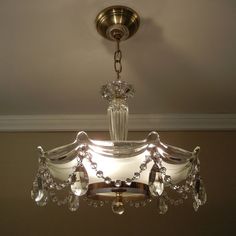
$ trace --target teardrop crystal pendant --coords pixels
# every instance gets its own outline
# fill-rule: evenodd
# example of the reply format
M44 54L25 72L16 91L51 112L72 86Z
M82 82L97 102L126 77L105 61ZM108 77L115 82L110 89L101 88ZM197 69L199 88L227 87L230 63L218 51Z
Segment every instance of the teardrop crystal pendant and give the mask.
M32 190L31 191L31 198L35 201L38 206L45 206L47 204L48 200L48 193L46 189L44 189L43 182L42 178L39 176L38 176L35 181L34 181Z
M40 200L35 203L39 206L46 206L48 202L48 194L47 190L43 190L42 196Z
M200 190L199 195L200 205L204 205L205 204L207 200L207 196L206 191L204 185L201 189L201 192Z
M149 189L152 195L155 196L160 196L163 192L164 188L164 184L162 180L158 180L156 181L152 184L149 186Z
M31 192L31 198L36 202L40 201L43 197L43 187L42 178L40 177L36 177L38 178L34 181L33 186Z
M81 196L85 194L86 194L87 190L88 190L88 186L89 180L87 172L84 166L78 166L75 173L76 177L76 181L72 184L71 185L71 189L73 193L77 196Z
M165 214L168 210L168 205L166 203L164 198L162 197L160 197L159 200L159 206L158 204L159 209L159 213L161 214Z
M195 211L196 212L197 212L200 205L198 205L200 204L196 201L193 202L193 207Z
M113 201L111 206L113 213L120 215L122 215L123 214L125 210L123 201L122 196L123 195L119 192L116 192L116 197Z
M112 202L112 209L113 213L120 215L122 215L124 212L125 211L123 202L116 199Z
M74 211L78 210L79 206L79 196L73 195L75 194L70 194L68 202L68 207L70 211Z
M151 170L150 172L149 179L149 187L150 193L154 196L159 196L163 193L164 189L164 184L163 180L162 175L161 173L157 172L158 171L158 167L155 165L154 165Z
M198 178L197 179L195 183L194 194L195 203L196 201L198 204L199 205L203 205L205 204L207 200L207 196L205 188L203 182L203 181L200 177Z

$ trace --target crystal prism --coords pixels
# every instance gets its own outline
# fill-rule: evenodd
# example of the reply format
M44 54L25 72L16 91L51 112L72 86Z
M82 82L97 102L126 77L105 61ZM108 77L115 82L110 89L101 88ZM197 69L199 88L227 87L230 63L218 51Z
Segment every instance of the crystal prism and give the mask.
M48 202L48 192L45 190L43 190L41 194L41 196L40 200L39 200L35 203L39 206L46 206L46 205Z
M151 170L150 172L149 179L149 189L152 195L155 196L160 196L164 190L164 184L163 180L162 175L161 173L157 172L158 169L156 165L154 165Z
M31 191L31 198L36 202L40 201L42 199L43 195L43 191L38 189L37 185L36 187L35 185Z
M164 184L162 180L156 180L158 181L154 181L154 183L152 183L149 187L149 189L152 195L155 196L159 196L163 193L164 189Z
M87 172L84 166L78 166L75 173L76 177L76 181L71 185L71 189L74 194L78 196L82 196L83 195L87 192L89 180Z
M73 194L72 194L69 196L68 207L70 211L74 211L78 210L79 206L79 196L77 196Z
M204 205L205 204L207 200L207 196L205 188L203 184L202 178L198 177L195 183L194 192L194 198L196 202L200 205Z
M207 200L207 196L206 191L204 187L202 187L200 192L199 193L199 199L201 203L201 205L204 205L205 204Z
M115 199L112 203L112 210L115 214L122 215L124 212L125 211L123 202L119 201L118 201Z
M196 201L193 202L193 207L196 212L197 212L199 207L199 203Z
M161 214L165 214L168 210L168 206L165 201L163 197L160 197L159 200L159 207L158 205L159 209L159 213Z
M31 198L36 202L40 201L43 197L44 193L43 192L43 185L42 178L39 176L33 184L33 187L31 191Z

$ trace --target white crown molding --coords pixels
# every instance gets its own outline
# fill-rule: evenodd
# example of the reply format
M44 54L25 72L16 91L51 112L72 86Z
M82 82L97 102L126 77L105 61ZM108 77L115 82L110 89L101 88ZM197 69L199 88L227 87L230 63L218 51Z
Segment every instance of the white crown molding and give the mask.
M131 114L129 118L129 130L134 131L147 131L156 130L160 131L203 130L236 130L236 114L164 114ZM26 132L37 131L77 131L81 130L88 131L108 131L108 121L106 115L93 115L6 115L0 116L0 131L5 132L21 132L28 131Z

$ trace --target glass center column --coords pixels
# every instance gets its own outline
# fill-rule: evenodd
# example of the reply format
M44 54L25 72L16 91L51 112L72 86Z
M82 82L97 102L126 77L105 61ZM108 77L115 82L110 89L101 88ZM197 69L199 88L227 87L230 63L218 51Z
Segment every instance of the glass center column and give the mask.
M127 139L128 131L128 117L129 111L128 107L127 98L133 97L134 93L134 89L133 89L132 85L128 84L125 82L120 80L116 80L108 83L102 87L101 94L102 92L102 97L108 100L109 101L109 105L107 111L109 122L109 128L110 136L112 141L123 141Z

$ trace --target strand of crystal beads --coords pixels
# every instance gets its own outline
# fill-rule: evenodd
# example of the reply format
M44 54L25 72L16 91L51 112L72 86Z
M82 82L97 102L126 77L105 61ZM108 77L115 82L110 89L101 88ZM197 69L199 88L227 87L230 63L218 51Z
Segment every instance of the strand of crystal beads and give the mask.
M173 205L178 205L182 204L184 200L188 198L188 193L192 192L193 200L194 198L193 207L196 212L201 204L202 205L206 203L207 197L203 183L199 173L200 171L200 162L197 156L194 160L192 164L193 164L189 174L185 182L185 184L181 185L179 185L173 184L170 176L166 175L166 171L165 167L163 167L161 162L162 162L161 158L159 157L154 156L153 152L149 152L153 160L156 164L159 169L157 171L161 173L164 180L169 186L173 191L174 189L177 193L181 194L181 198L177 199L175 199L168 197L167 193L163 194L165 195L163 199L159 201L159 206L160 214L165 214L168 209L168 207L165 202L166 201Z
M151 151L150 149L150 155L157 167L157 171L162 174L162 178L165 182L171 189L176 191L177 193L181 194L181 198L177 199L172 199L167 196L167 193L165 199L166 200L168 200L171 204L178 205L183 203L183 199L184 200L188 198L187 194L192 190L192 186L195 179L195 172L198 171L199 171L200 163L197 157L195 160L195 163L193 163L193 167L189 174L187 179L186 180L184 185L177 185L172 183L171 176L167 175L166 174L166 168L162 166L162 160L160 156L154 151L155 147L153 147Z
M141 207L145 207L148 203L152 202L150 200L152 199L146 199L148 200L138 201L128 201L127 199L127 203L129 203L129 206L132 207L138 208Z
M166 178L168 179L164 178L173 190L174 190L178 193L181 194L181 197L177 199L170 198L166 192L163 192L162 197L171 204L176 206L184 203L182 202L188 198L188 195L187 195L190 191L190 190L188 187L186 191L186 186L188 186L188 178L185 184L181 186L173 184L171 181L171 178L169 176L165 175ZM160 203L163 204L165 203Z
M97 163L92 160L92 156L88 151L86 155L85 155L90 163L91 168L96 172L96 176L99 178L103 179L106 184L109 184L113 182L116 187L120 187L122 183L122 181L120 180L113 180L108 176L105 177L103 171L97 169ZM131 182L140 178L141 173L147 169L147 164L152 160L148 157L146 157L146 160L142 163L141 163L139 167L139 171L133 173L133 176L130 178L126 178L125 183L128 187L129 186L133 183Z
M88 206L96 207L95 208L104 206L105 202L103 201L101 201L89 199L85 197L84 199L87 203Z
M172 198L168 196L167 192L164 191L161 197L163 197L164 200L169 202L170 204L174 205L178 205L183 204L183 203L186 198L182 197L177 199Z
M171 189L176 190L177 190L177 192L181 193L185 191L188 192L191 186L193 181L195 178L195 174L197 174L193 171L199 171L199 168L200 164L198 158L195 159L196 164L193 164L193 167L191 171L190 169L190 173L188 176L184 185L180 186L172 183L171 178L171 176L167 175L166 174L166 169L162 164L162 160L161 156L157 153L155 152L155 148L157 147L153 147L151 151L150 149L150 156L153 160L157 167L158 168L157 171L161 173L164 181L169 185Z
M73 172L69 175L68 179L64 182L59 184L54 181L47 167L42 162L39 168L39 170L36 176L41 179L41 187L39 187L37 183L36 184L34 180L33 186L34 184L35 186L31 193L33 199L36 201L37 205L41 206L45 206L50 198L52 202L56 203L58 206L62 206L68 203L68 207L70 211L75 211L78 209L79 205L79 196L77 196L71 192L68 196L63 199L60 199L57 197L55 192L50 190L50 188L52 189L53 188L57 190L61 190L61 189L74 183L76 180L75 169L76 171L77 167L81 165L81 161L78 161L76 166L73 168ZM35 191L35 187L40 189L36 193ZM43 191L41 195L40 191Z
M61 190L66 187L70 185L75 182L76 168L80 166L81 164L81 163L80 159L77 159L77 166L76 164L73 168L72 167L73 171L68 177L67 180L63 181L59 183L55 182L51 174L49 169L48 168L45 163L42 163L37 174L37 176L38 176L42 177L45 181L45 185L51 189Z
M169 182L170 186L171 189L175 190L179 193L188 193L192 191L194 187L194 183L196 180L196 176L199 172L199 164L200 164L198 159L196 159L195 163L193 163L192 169L191 169L189 174L185 182L185 184L181 185L177 185L172 183L171 181Z
M97 208L98 207L102 207L106 204L105 203L104 201L101 201L89 199L88 201L87 199L87 204L90 206Z
M46 164L45 152L41 146L38 146L39 157L38 162L39 160L39 166L38 171L36 176L40 176L41 178L45 179L45 184L48 188L53 189L60 190L72 184L76 181L76 169L80 166L82 165L82 160L88 149L88 146L83 144L78 148L77 152L78 151L77 163L73 168L72 167L73 171L68 177L67 180L63 181L62 181L59 183L55 182Z
M42 155L39 159L39 167L37 172L36 177L33 183L33 187L31 191L31 195L32 199L36 202L38 206L45 206L50 198L54 202L56 202L58 206L63 205L64 205L68 202L69 205L69 210L71 208L72 210L76 207L78 207L78 202L76 202L75 200L73 204L66 198L60 201L50 189L53 189L60 190L72 184L73 184L76 179L75 171L78 166L81 165L81 161L77 158L77 165L73 168L73 172L69 175L67 180L59 183L55 182L46 164L44 156ZM70 207L72 205L74 204L74 206L75 207Z
M55 203L59 206L62 206L68 203L69 197L67 196L63 199L59 199L56 194L55 192L51 191L49 193L51 201L54 203Z
M37 203L37 205L41 206L45 206L47 203L49 199L49 197L51 198L52 202L57 202L58 207L59 206L64 204L68 202L67 201L66 199L62 200L59 201L56 197L57 196L52 197L53 194L52 193L49 189L45 183L46 182L42 182L42 187L39 187L35 180L33 183L33 189L31 191L31 196L33 200Z

